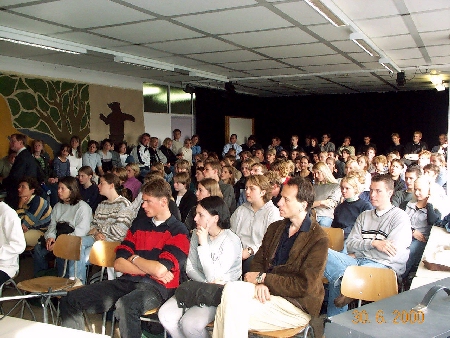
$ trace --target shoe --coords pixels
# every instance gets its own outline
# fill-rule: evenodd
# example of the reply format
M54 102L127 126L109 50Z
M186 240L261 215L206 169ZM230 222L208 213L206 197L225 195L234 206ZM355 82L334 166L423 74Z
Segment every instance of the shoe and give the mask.
M340 308L345 306L349 304L350 303L356 299L348 297L347 297L341 294L341 295L335 298L334 303L335 306Z

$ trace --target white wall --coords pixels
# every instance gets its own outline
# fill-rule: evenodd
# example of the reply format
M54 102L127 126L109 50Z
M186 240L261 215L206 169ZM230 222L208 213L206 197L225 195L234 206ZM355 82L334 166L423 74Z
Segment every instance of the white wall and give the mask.
M144 116L145 132L149 133L153 137L158 137L160 141L159 144L161 145L163 140L167 137L172 138L172 134L171 123L169 114L161 113L154 113L144 112Z

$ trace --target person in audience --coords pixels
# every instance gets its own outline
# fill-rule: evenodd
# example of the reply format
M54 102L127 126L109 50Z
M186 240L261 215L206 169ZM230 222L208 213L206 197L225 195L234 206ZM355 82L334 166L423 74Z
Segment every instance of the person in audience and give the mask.
M400 208L406 211L411 221L412 241L410 247L409 257L406 263L406 269L402 276L404 284L408 290L420 262L424 250L433 225L437 222L441 220L442 216L441 212L438 208L441 202L433 195L429 179L425 176L421 176L414 181L414 194L410 202L400 204Z
M340 228L344 230L344 239L347 239L353 227L358 216L364 211L373 209L372 205L367 201L359 199L359 195L362 191L363 187L362 183L365 179L364 172L357 170L350 173L343 177L340 183L341 194L344 201L334 208L334 216L331 225L332 228ZM345 245L344 246L344 250L346 250Z
M26 243L21 226L21 221L15 210L8 206L5 202L1 201L0 204L0 227L3 234L0 238L0 286L4 284L8 280L18 274L19 270L19 255L26 249Z
M101 143L101 148L98 152L101 158L102 168L102 169L104 173L111 172L113 167L112 158L111 148L112 146L112 141L109 139L104 139Z
M392 143L388 149L387 153L390 153L395 151L398 152L400 157L403 157L404 153L404 147L401 143L400 145L400 137L398 133L392 133L391 135Z
M404 161L406 165L410 165L411 164L418 159L418 155L421 151L429 149L426 143L422 141L421 142L422 137L422 133L419 131L415 131L413 135L413 141L407 143L404 149Z
M173 142L171 138L165 138L162 145L159 148L159 149L167 159L167 164L173 167L174 166L177 159L176 155L173 152L171 148L172 148L172 142Z
M397 191L402 191L406 190L406 185L405 181L401 178L401 174L403 171L403 164L401 160L399 159L393 159L390 164L389 173L394 182L394 196Z
M86 284L86 266L89 262L89 254L94 243L99 240L106 241L123 241L124 238L134 218L134 212L131 206L131 202L120 194L122 188L118 177L111 173L107 173L100 178L98 187L99 193L107 199L99 204L90 225L90 229L86 236L82 237L82 243L79 269L80 273L79 278L83 284Z
M225 184L229 184L233 186L234 186L235 182L236 184L234 172L236 169L233 167L229 165L225 165L227 166L222 167L222 172L220 177L221 181L225 183Z
M268 171L263 175L266 176L269 181L269 183L271 187L271 199L273 204L277 207L278 207L278 203L281 198L281 193L283 186L282 182L281 184L281 179L278 172L274 171Z
M239 155L242 151L242 147L238 144L237 143L237 136L236 134L232 134L231 136L230 134L230 142L223 147L222 156L223 157L228 153L229 149L235 149L236 151L236 159L239 159Z
M315 211L317 221L321 226L330 227L333 220L334 210L340 202L341 196L340 188L338 183L325 163L319 162L314 165L312 171L314 175L314 186L315 198L312 207Z
M159 139L156 137L151 137L150 140L148 150L150 158L150 162L149 167L150 167L156 163L161 163L165 164L167 163L167 159L160 149L158 149L158 145Z
M310 166L309 158L306 156L302 156L300 159L300 167L299 176L300 176L306 179L310 180L311 184L313 182L314 176L313 178L313 174L309 169L309 164Z
M359 169L364 171L365 173L365 185L363 190L363 194L364 193L369 191L370 187L371 179L371 175L369 172L369 162L370 164L368 157L364 155L360 155L357 159L358 165L359 165ZM367 198L365 198L361 196L359 197L365 200L369 200L369 198L368 193L367 194Z
M191 140L188 138L184 140L183 147L181 147L179 151L179 155L181 155L181 158L188 161L190 166L192 166L192 158L193 158L191 146Z
M91 284L70 292L67 296L62 298L60 303L62 326L76 329L84 330L83 311L102 313L115 307L115 315L119 322L119 327L122 337L141 337L141 323L139 319L147 310L159 307L171 296L178 285L185 266L189 247L188 233L185 226L171 215L168 204L171 198L171 189L169 184L161 178L151 181L143 186L142 206L145 214L136 218L121 244L116 250L115 270L124 274L117 279L104 281L99 283Z
M191 138L191 142L192 158L191 162L194 163L195 163L195 156L201 154L201 147L199 144L199 137L197 134L193 134Z
M112 167L115 168L120 167L121 165L121 160L120 155L118 151L116 151L115 145L112 141L111 146L111 148L110 148ZM109 171L112 172L112 171L113 170Z
M387 172L387 161L386 156L382 155L377 155L379 156L375 156L372 160L372 164L374 168L374 173L373 171L372 175L386 174Z
M19 180L26 176L27 177L32 177L37 178L38 182L43 182L44 177L40 171L36 161L31 154L26 148L27 140L27 136L22 134L17 133L11 135L9 138L9 145L11 150L17 154L8 176L2 180L3 187L5 188L7 194L4 201L13 209L17 209L19 197L17 189Z
M196 214L195 218L196 228L193 232L190 244L190 248L185 271L190 279L200 282L222 284L237 280L242 276L241 261L242 246L239 237L230 230L230 216L228 207L220 197L214 196L202 199L196 207ZM179 308L174 295L159 309L158 314L161 323L173 338L192 337L192 338L209 337L206 327L214 318L217 308L213 306L194 306L187 309Z
M274 149L268 149L265 154L265 164L267 168L267 170L270 170L271 168L272 163L276 160L276 150Z
M49 155L45 152L44 147L44 142L41 140L33 140L32 145L32 147L31 145L33 151L32 155L36 160L38 167L41 171L42 175L44 179L43 182L39 182L39 183L43 183L48 182L48 180L52 175L52 170L50 166L50 159Z
M277 153L277 159L282 159L287 160L289 157L289 152L286 150L284 149L280 151L278 155Z
M365 135L363 139L363 144L359 146L357 151L357 155L364 155L368 156L368 152L369 148L373 148L374 149L374 153L376 153L377 148L375 144L371 142L371 138L369 135Z
M292 150L290 153L289 158L293 161L295 162L296 159L301 157L300 154L301 153L297 150Z
M237 206L239 206L246 202L245 193L245 186L247 178L250 177L251 173L251 169L252 165L256 162L251 158L248 159L241 162L241 170L242 176L234 186L235 198Z
M223 195L218 182L211 178L205 178L199 182L198 181L196 193L197 202L201 200L206 197L213 196L217 196L223 199ZM194 220L196 212L195 206L191 208L191 209L186 217L184 222L190 234L195 228L195 222Z
M220 181L220 177L222 168L221 167L220 162L216 161L212 161L210 162L206 162L205 165L204 174L205 178L212 178L218 182L223 195L224 200L230 209L231 214L236 208L236 201L233 186L224 183Z
M96 174L95 175L97 169L99 175L103 175L104 173L102 168L101 157L97 152L98 146L98 142L94 140L90 140L88 143L88 151L83 154L82 157L82 165L85 166L90 166L94 174L94 181L98 183L98 178Z
M407 203L412 199L414 191L414 183L416 179L422 176L422 170L417 166L411 166L406 169L405 178L406 190L401 190L396 192L392 195L391 202L394 206L399 207L403 203Z
M82 199L84 201L90 206L93 212L95 212L98 204L100 201L99 192L97 184L93 180L94 172L90 166L83 166L79 169L77 177L79 182L79 188Z
M265 154L263 149L259 149L255 150L254 156L258 159L259 162L265 164Z
M338 173L338 169L336 167L336 162L335 158L331 157L328 157L325 161L325 163L328 167L330 171L335 179L341 178L343 177L339 177Z
M444 155L445 159L447 157L448 143L448 141L447 134L440 134L439 137L439 145L433 147L431 151L432 153L436 153Z
M245 192L247 202L237 208L231 217L231 230L238 235L241 240L243 247L242 256L243 274L249 271L251 262L262 243L262 240L269 224L281 219L278 208L272 202L272 188L268 179L263 175L250 176L247 180Z
M130 189L132 193L133 199L135 199L139 193L142 184L141 183L138 179L139 176L141 171L140 170L139 166L135 163L128 163L126 167L127 175L128 179L124 182L123 186L126 188Z
M192 191L188 190L191 181L189 173L185 172L176 173L173 179L174 181L174 187L175 193L174 191L173 197L180 212L181 216L181 221L184 223L187 216L190 210L197 204L197 200L196 196Z
M59 151L58 156L54 158L53 165L53 175L48 180L50 192L50 203L52 207L58 202L58 192L57 194L59 180L64 177L70 176L70 162L67 158L71 147L67 144L62 144Z
M277 136L273 137L272 138L272 142L267 148L267 150L275 150L275 156L276 156L284 149L281 145L281 139Z
M326 133L327 134L323 134L322 139L322 141L320 145L320 149L322 152L335 151L335 144L331 142L330 143L331 137L331 135Z
M174 129L173 131L172 150L174 154L179 154L179 151L183 145L184 144L180 141L181 137L181 130L179 129Z
M8 155L4 157L0 160L0 189L2 185L2 183L1 185L2 180L8 176L17 155L17 153L10 149L8 151Z
M298 135L293 135L291 136L290 151L296 150L298 151L303 150L299 144L298 143L299 139Z
M409 254L409 247L411 243L411 223L407 214L402 210L392 205L390 201L395 184L389 174L373 176L371 184L370 193L371 203L375 209L365 211L359 215L347 240L347 254L328 249L328 257L324 275L329 282L329 293L327 309L327 316L332 316L346 311L348 303L353 300L340 294L340 281L347 267L353 265L393 269L399 277L404 273Z
M151 136L147 133L143 133L139 138L139 142L137 146L133 149L132 154L134 158L140 169L140 176L143 177L149 172L150 168L150 153L149 149Z
M196 161L195 174L195 184L197 187L198 182L202 181L205 178L203 173L204 169L203 163L202 162ZM198 165L198 163L201 163L201 165Z
M376 155L376 149L373 147L369 147L366 152L366 154L368 161L368 167L367 171L371 174L375 172L375 167L373 164L373 160Z
M41 197L41 187L35 178L29 177L25 177L20 180L18 187L18 193L19 199L18 208L16 211L21 221L22 229L25 235L27 246L32 247L36 245L39 238L43 235L42 228L46 228L50 222L52 209L47 200Z
M71 137L70 142L70 149L69 153L68 158L70 165L70 176L75 177L77 176L79 170L82 166L82 160L81 141L79 137L75 135Z
M358 160L350 159L346 162L345 171L345 175L347 175L354 171L356 171L360 170L365 171L361 169L360 168L360 167L357 161ZM365 176L365 173L364 174Z
M63 234L70 234L76 236L86 236L90 228L90 224L92 220L92 210L87 203L82 200L77 180L69 175L60 179L58 183L58 194L59 202L53 208L51 216L51 220L47 230L44 235L45 243L37 243L34 249L33 261L34 265L34 275L37 276L42 271L48 269L48 263L46 257L48 253L52 251L58 235ZM57 258L57 264L58 276L62 276L64 267L64 260ZM66 276L73 278L80 276L74 276L74 271L73 261L69 261L69 267ZM79 268L77 273L81 273Z
M340 156L342 156L342 151L345 149L347 149L350 155L355 155L355 149L354 147L350 145L351 139L351 137L350 136L346 136L343 141L343 144L338 148L337 153Z
M287 182L282 191L282 198L279 203L280 214L283 219L269 225L261 245L252 262L250 271L244 277L244 281L231 282L226 284L222 295L222 300L216 312L213 335L214 338L231 337L247 337L249 329L266 331L292 328L306 325L312 317L318 317L324 295L322 278L325 265L328 245L328 237L311 215L310 211L314 198L314 192L310 182L300 177L294 177Z
M349 150L345 148L343 150L342 148L341 157L342 161L344 164L349 160L351 156L354 156L352 155L351 155Z
M252 153L257 149L261 149L261 145L257 144L257 140L255 135L251 135L247 138L247 142L241 145L242 151L242 152L247 151L248 151L251 153ZM242 156L240 156L241 158L242 160Z
M439 167L439 172L438 176L436 180L436 183L443 187L446 191L447 185L447 173L446 160L444 155L439 153L432 153L430 159L431 164L433 164Z
M116 147L119 154L120 160L120 167L124 168L128 163L135 163L135 160L133 156L128 153L128 146L126 142L124 141L120 142L119 142Z
M264 175L267 171L267 167L264 165L258 162L257 163L253 163L251 166L250 174L254 176L257 175Z

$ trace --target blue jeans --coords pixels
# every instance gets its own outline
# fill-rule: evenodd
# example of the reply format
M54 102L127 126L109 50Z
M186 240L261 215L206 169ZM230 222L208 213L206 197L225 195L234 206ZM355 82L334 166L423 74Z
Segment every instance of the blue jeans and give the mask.
M408 278L409 273L414 273L416 272L421 259L423 253L426 246L427 242L422 242L414 238L413 237L410 247L410 252L408 260L406 264L406 268L405 272L402 276L402 278Z
M95 240L92 236L83 236L81 244L80 259L77 263L77 275L76 277L80 279L86 285L86 277L87 267L89 263L89 255ZM74 263L69 266L69 276L71 277L75 275L74 270Z
M316 218L318 223L322 226L325 227L331 227L331 225L333 221L333 219L327 216L317 216Z
M389 268L382 264L366 258L355 258L351 257L346 254L329 249L328 250L328 256L324 274L329 282L329 291L327 309L327 316L329 317L347 311L348 306L346 306L339 308L334 305L334 299L338 297L341 293L341 278L344 274L345 271L348 266L369 266L383 268Z
M34 250L33 256L34 276L36 277L40 271L47 270L48 270L48 263L46 257L49 252L46 248L42 247L40 243L38 242L35 247ZM61 277L63 273L64 269L64 260L57 257L56 261L56 265L58 273L58 276ZM66 270L66 275L62 277L64 277L68 276L68 274Z

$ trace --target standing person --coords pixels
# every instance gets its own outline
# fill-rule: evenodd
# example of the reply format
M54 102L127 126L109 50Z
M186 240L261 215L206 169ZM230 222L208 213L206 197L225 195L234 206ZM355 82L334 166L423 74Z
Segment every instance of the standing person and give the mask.
M314 186L315 198L312 206L316 213L317 222L321 225L326 227L330 227L332 223L334 215L334 210L340 202L341 196L340 188L338 182L333 176L330 170L326 164L322 162L314 164L312 171L314 175Z
M214 196L202 199L197 206L195 220L197 226L192 235L186 269L187 276L195 281L207 283L224 284L228 282L237 280L242 276L241 263L241 256L242 246L240 240L230 229L230 216L228 208L221 197ZM214 320L217 307L211 306L194 306L185 310L179 307L174 295L159 309L158 314L161 323L173 338L182 338L186 337L199 338L209 338L209 334L206 328L207 324Z
M79 137L75 135L71 137L70 142L70 151L68 157L70 165L70 176L75 177L77 176L78 172L78 171L82 166L82 159L81 142Z
M86 236L89 230L92 217L92 211L88 204L81 199L77 180L69 175L60 179L58 183L58 194L59 202L53 207L50 224L44 236L45 242L45 247L39 243L35 246L33 258L34 264L34 275L36 276L40 271L48 269L48 263L46 259L47 254L52 251L58 234L71 234L75 236ZM58 258L57 263L58 275L61 276L64 269L64 260ZM73 261L69 261L69 268L67 273L71 278L79 277L73 275Z
M79 182L79 188L82 199L84 201L90 206L93 212L95 212L98 204L100 200L99 192L97 184L93 181L93 177L94 173L90 166L83 166L79 169L77 177Z
M62 298L60 305L61 310L62 326L80 330L84 330L83 310L100 313L116 308L115 314L118 319L121 336L125 338L140 338L142 334L140 316L150 309L159 307L170 297L178 286L186 261L189 248L189 243L186 227L171 215L168 204L171 198L171 189L169 184L162 178L155 179L144 185L142 192L142 206L146 214L136 218L121 244L116 250L115 270L124 274L117 279L104 281L86 286L70 292L67 296Z
M32 148L33 152L32 155L36 160L38 164L39 169L40 169L44 179L43 182L38 182L40 183L47 182L48 180L51 176L52 171L50 167L50 158L48 154L44 151L44 144L42 140L33 140L32 144Z
M195 160L195 156L201 154L201 147L199 144L199 137L197 134L193 134L191 138L191 143L192 157L192 161L190 162L194 163L196 162Z
M54 158L53 165L53 177L49 178L48 180L50 191L50 203L52 207L58 202L58 192L57 194L59 180L65 177L70 176L70 162L67 158L71 147L67 144L62 144L59 151L58 156Z
M88 143L88 151L82 155L82 165L85 166L90 166L92 170L94 173L94 181L98 183L98 178L96 174L95 175L96 169L100 175L101 176L104 174L102 168L101 157L97 152L98 146L98 142L94 140L90 140Z
M184 144L180 141L181 135L181 130L179 129L174 129L173 131L172 150L175 153L173 154L178 154L179 152L179 151L183 145Z
M322 153L323 152L335 151L335 144L331 142L330 143L331 135L327 133L324 133L322 137L322 141L320 145L320 149Z
M0 286L9 279L14 277L19 272L19 255L26 249L26 244L23 231L22 231L20 219L15 211L4 202L0 202L0 227L2 234L0 237Z
M270 224L281 219L280 213L278 209L272 202L272 188L267 177L263 175L250 176L247 180L245 192L247 202L238 207L231 217L231 229L241 240L243 246L242 255L242 270L244 274L250 270L250 265L255 255L260 247L265 233Z
M279 203L280 213L284 219L270 224L261 245L252 262L251 269L244 277L244 281L230 282L226 284L222 296L221 303L218 307L215 318L213 338L225 338L248 337L248 329L265 331L278 330L307 325L311 317L318 317L323 300L324 292L322 280L326 259L328 244L328 237L311 215L310 211L314 198L314 193L311 183L300 177L294 177L287 182L282 191L282 198Z
M6 190L7 194L5 201L8 205L14 209L17 209L18 203L18 196L17 187L20 179L25 176L37 178L38 182L43 182L43 177L35 160L29 151L25 147L27 139L26 135L20 134L16 134L12 134L9 138L9 143L11 151L13 151L17 153L14 163L8 176L2 180L3 185Z

